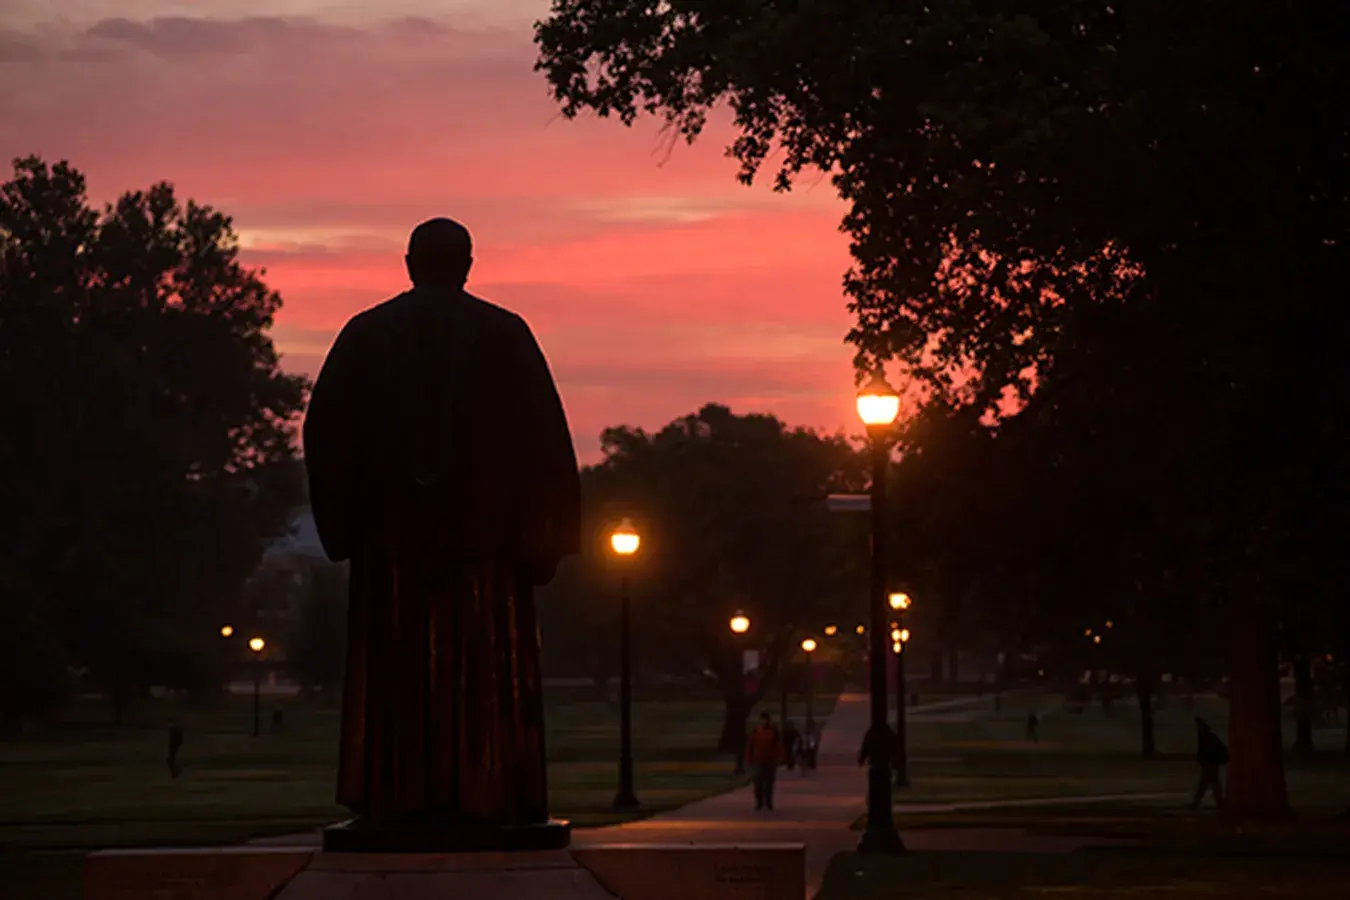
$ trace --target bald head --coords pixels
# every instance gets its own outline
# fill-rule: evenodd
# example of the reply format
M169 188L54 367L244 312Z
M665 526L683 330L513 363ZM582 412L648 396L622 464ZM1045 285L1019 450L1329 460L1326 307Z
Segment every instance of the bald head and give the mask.
M414 285L463 287L472 263L472 247L469 232L463 225L448 218L435 218L418 225L410 236L406 260L409 275Z

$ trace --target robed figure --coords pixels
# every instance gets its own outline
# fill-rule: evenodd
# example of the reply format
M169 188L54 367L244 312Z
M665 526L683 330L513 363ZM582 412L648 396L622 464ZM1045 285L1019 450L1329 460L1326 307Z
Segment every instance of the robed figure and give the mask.
M324 550L333 561L351 560L348 641L337 799L368 823L531 825L548 819L538 630L533 590L551 579L560 558L579 551L579 483L576 461L563 408L544 355L523 318L463 291L471 260L469 234L457 223L438 218L415 229L406 258L413 289L353 317L340 332L316 381L303 431L312 509Z

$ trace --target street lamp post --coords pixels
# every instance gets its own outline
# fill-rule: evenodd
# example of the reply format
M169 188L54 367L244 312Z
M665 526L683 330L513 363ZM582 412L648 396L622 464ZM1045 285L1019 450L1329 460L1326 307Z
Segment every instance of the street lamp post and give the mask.
M253 737L260 737L260 698L261 676L261 654L266 646L266 641L261 637L255 637L249 639L248 646L253 655L254 690L253 695Z
M891 771L886 736L889 731L886 697L886 667L888 604L886 541L887 520L886 497L890 433L899 413L899 397L879 371L857 396L857 410L868 431L872 463L871 494L872 544L869 607L869 686L871 698L870 755L867 802L867 826L859 845L860 853L889 854L903 852L904 846L893 822Z
M805 703L806 710L805 715L806 723L813 723L813 655L818 646L817 640L808 637L802 641L801 647L806 656Z
M739 696L743 696L746 670L746 650L743 644L744 636L749 632L751 625L751 619L743 612L737 612L729 621L729 627L734 637L737 641L736 646L737 678L739 679ZM745 772L745 765L744 728L741 728L740 733L735 741L735 747L733 767L733 774L742 776Z
M634 791L632 745L631 603L628 573L626 569L620 575L621 629L621 660L620 709L621 721L619 785L614 802L615 809L632 809L640 805ZM631 558L637 551L640 544L640 537L630 520L624 519L610 536L611 549L622 561Z
M910 787L907 761L907 696L906 677L903 652L904 644L909 638L909 631L904 626L905 614L911 603L909 596L901 591L889 595L889 605L896 615L897 619L896 627L892 634L896 656L896 737L894 763L896 787Z

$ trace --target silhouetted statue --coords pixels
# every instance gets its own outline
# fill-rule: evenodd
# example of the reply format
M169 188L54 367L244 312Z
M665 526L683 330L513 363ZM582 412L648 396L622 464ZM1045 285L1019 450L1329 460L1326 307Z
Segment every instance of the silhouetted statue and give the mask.
M470 235L459 223L435 218L413 230L406 259L413 289L356 316L340 332L315 383L303 434L312 508L322 544L331 560L351 560L348 646L337 798L361 817L347 828L371 833L413 829L468 835L507 831L548 821L539 647L533 589L550 581L561 558L579 551L579 478L566 418L545 358L524 319L463 291L472 261ZM330 844L350 838L329 832Z

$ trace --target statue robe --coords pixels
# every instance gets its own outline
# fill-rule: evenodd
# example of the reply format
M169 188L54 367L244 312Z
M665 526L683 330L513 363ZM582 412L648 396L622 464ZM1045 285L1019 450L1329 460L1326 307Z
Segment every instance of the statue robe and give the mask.
M354 317L336 338L314 387L303 431L312 509L325 551L333 561L350 560L349 628L337 800L374 823L418 819L514 825L548 820L538 632L532 588L549 581L561 557L579 551L579 483L577 465L564 412L545 358L521 317L460 291L417 288Z

